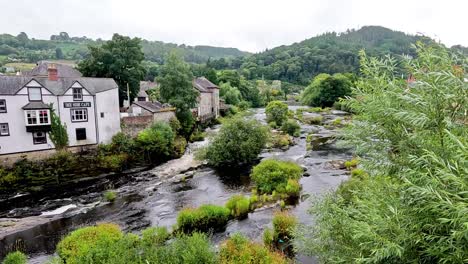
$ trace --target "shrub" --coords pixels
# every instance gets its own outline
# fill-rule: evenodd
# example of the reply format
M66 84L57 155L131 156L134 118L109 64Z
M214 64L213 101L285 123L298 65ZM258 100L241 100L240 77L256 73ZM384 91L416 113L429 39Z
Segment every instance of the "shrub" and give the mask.
M171 128L173 132L177 134L180 130L181 128L181 124L177 118L176 117L172 117L169 121L169 125Z
M99 167L107 170L114 171L121 171L126 165L129 159L129 158L128 154L124 153L119 153L121 154L115 154L101 155L98 160L99 162Z
M270 251L265 247L261 245L251 242L245 237L237 232L229 239L222 244L219 255L219 264L254 264L258 263L279 264L284 264L288 263L285 257L279 253Z
M117 193L115 191L109 190L104 193L104 199L109 202L114 202L117 197Z
M190 142L203 141L205 138L206 134L202 132L198 131L200 130L195 130L195 131L190 137Z
M274 129L276 129L278 127L276 123L277 122L272 121L268 123L268 126Z
M226 166L236 166L243 164L252 163L258 156L266 144L268 130L258 122L253 120L249 121L236 118L224 124L206 151L206 158L210 165L217 167Z
M250 108L251 108L251 103L247 101L242 101L238 103L237 106L238 106L240 110L244 111Z
M288 196L292 198L294 198L299 197L301 188L299 181L295 179L289 179L285 188L285 191Z
M362 179L368 176L366 172L362 169L352 169L351 172L351 177L353 178L357 178Z
M98 225L79 229L74 231L59 242L57 246L57 253L60 257L63 260L68 264L81 263L80 259L87 256L93 248L100 247L109 247L118 242L123 236L123 235L118 226L114 224L100 224Z
M292 215L287 212L276 212L274 215L272 223L273 223L273 227L274 237L277 240L281 240L286 242L291 240L294 236L293 235L295 229L297 225L297 221L296 217Z
M150 127L144 130L139 133L136 140L139 146L145 153L150 161L154 157L167 157L171 155L173 148L174 141L175 135L170 126L163 122L157 122Z
M346 169L351 170L353 168L357 167L358 163L359 163L358 159L354 158L352 159L344 162L344 167L345 165Z
M278 126L282 126L283 122L287 120L288 111L288 107L285 103L278 101L273 101L269 103L268 104L265 110L267 122L275 122Z
M210 205L203 205L198 208L187 208L180 211L177 218L177 226L179 230L185 233L189 233L195 231L199 231L203 232L207 231L211 229L222 229L227 223L229 219L230 214L230 210L222 206Z
M242 195L235 195L228 200L225 206L226 208L230 210L232 216L241 218L247 216L249 212L250 208L250 199Z
M263 241L264 245L270 248L274 245L275 240L274 239L274 233L272 229L270 228L265 228L264 232L263 233Z
M130 155L134 152L135 148L135 143L133 139L128 135L122 132L119 132L113 136L110 145L109 143L111 153L125 153L129 155Z
M282 131L290 135L291 136L298 137L300 134L300 127L296 120L290 119L289 119L285 122L284 122L281 128Z
M21 252L17 251L8 254L3 261L2 264L27 264L27 258L25 254Z
M316 76L308 87L302 92L301 97L302 95L301 101L303 104L312 106L329 107L333 106L333 104L341 98L347 96L351 94L351 80L346 76L342 74L334 74L333 76L323 73Z
M303 118L304 123L309 124L318 125L322 124L323 118L323 116L308 116Z
M167 229L168 228L162 227L151 227L142 231L142 241L143 245L148 247L155 246L161 246L170 238L170 234Z
M51 120L51 129L49 133L49 137L52 142L57 150L59 150L63 149L67 147L69 143L68 133L67 132L66 125L62 123L60 117L56 114L54 109L51 104L50 116Z
M283 148L292 145L293 142L290 136L286 134L272 132L268 140L267 147L270 148Z
M280 193L284 192L289 179L293 179L298 180L301 176L303 172L302 168L294 162L274 160L275 159L266 159L261 162L256 166L253 169L251 176L261 193L271 193L275 190Z
M184 137L180 136L177 136L174 141L174 144L173 157L180 157L185 153L187 145L187 141Z

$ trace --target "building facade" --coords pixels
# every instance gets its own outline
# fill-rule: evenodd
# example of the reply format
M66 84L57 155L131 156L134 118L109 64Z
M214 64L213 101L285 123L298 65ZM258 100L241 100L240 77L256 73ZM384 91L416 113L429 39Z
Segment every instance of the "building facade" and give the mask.
M54 63L45 65L40 65L29 74L20 76L0 76L0 155L54 149L54 145L51 141L49 135L51 128L51 111L54 111L66 128L68 135L70 147L92 145L110 142L113 135L120 131L120 123L118 87L113 79L105 78L86 78L63 65L58 67ZM62 77L61 72L66 76Z
M203 122L218 117L220 112L219 91L219 87L208 80L204 77L200 77L193 80L193 87L199 92L199 96L197 100L197 108L193 109L196 115L198 120Z

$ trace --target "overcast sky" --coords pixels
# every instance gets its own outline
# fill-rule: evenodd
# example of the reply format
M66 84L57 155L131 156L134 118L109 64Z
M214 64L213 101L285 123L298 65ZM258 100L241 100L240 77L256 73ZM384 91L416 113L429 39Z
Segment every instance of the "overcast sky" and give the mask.
M294 43L327 31L342 32L349 28L357 28L367 25L379 25L412 34L423 33L448 45L461 44L468 47L468 0L183 0L13 0L0 0L0 33L8 33L16 35L22 31L35 38L48 39L52 35L64 30L71 36L84 36L95 38L109 39L115 33L180 44L234 47L247 51L255 52L285 44Z

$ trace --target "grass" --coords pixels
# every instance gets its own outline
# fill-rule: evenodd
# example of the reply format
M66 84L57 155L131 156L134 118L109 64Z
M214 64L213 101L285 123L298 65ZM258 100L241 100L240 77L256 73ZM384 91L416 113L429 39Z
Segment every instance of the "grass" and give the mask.
M228 200L225 206L226 208L230 210L232 216L238 218L243 218L247 216L250 210L250 199L242 195L235 195Z
M14 252L10 253L5 257L5 258L2 263L3 264L26 264L27 262L27 258L25 254L21 252L17 251Z
M198 208L187 208L180 211L177 218L177 229L184 233L190 233L196 231L206 232L212 229L217 230L224 228L228 221L230 216L230 210L222 206L213 205L207 204L209 205L203 205Z
M104 199L109 202L111 202L111 203L115 201L117 197L117 193L116 192L112 190L109 190L104 193Z

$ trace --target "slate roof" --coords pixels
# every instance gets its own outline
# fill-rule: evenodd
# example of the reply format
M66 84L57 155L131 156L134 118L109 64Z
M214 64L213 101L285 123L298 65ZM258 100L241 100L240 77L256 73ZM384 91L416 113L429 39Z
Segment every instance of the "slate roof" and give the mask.
M193 85L198 91L203 92L211 92L211 89L219 89L219 87L211 82L207 79L204 77L200 77L193 80Z
M27 110L44 109L50 109L50 106L42 102L29 102L29 103L22 107L22 109Z
M35 80L45 88L55 95L62 95L77 81L90 93L93 95L97 93L109 90L118 88L118 86L113 79L109 78L91 78L87 77L69 78L61 78L59 77L57 81L52 81L47 78L49 77L21 76L0 76L0 95L14 95L20 90L28 83L32 80Z
M152 102L146 101L135 101L133 104L141 107L153 113L159 112L160 111L165 108L160 102L156 101Z
M43 62L39 62L37 66L33 69L30 71L22 73L27 76L31 76L46 77L48 76L48 70L49 66L53 64L57 70L58 77L69 78L75 78L82 77L82 74L77 70L71 66L69 65L56 63L52 63L44 61Z

